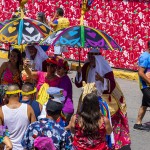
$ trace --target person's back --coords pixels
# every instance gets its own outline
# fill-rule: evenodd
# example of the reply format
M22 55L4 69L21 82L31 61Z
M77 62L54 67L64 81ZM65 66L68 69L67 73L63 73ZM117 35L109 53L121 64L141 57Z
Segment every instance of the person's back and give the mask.
M2 110L4 118L4 124L9 128L10 136L10 140L12 141L13 145L13 149L15 150L19 150L23 149L20 143L24 133L27 128L29 124L29 121L27 113L27 105L25 104L20 104L20 107L13 109L8 107L7 105L3 106L2 105Z
M31 107L32 106L30 106L26 104L21 104L19 101L19 95L20 91L18 85L14 84L10 85L9 85L7 90L6 93L8 100L8 104L1 107L0 110L0 123L8 127L10 134L10 139L13 145L13 150L23 150L23 147L21 146L21 142L23 135L29 124L31 122L35 121L35 118L34 113Z
M34 140L38 137L39 137L43 136L52 138L54 144L56 149L58 150L62 149L67 150L71 150L72 148L72 144L70 140L70 138L67 131L65 131L65 129L58 124L60 123L56 123L56 121L60 115L62 108L63 107L61 103L54 100L48 100L48 102L46 105L47 118L43 118L38 121L35 122L29 125L29 126L25 133L21 143L22 143L22 146L26 149L32 149L33 147Z
M76 115L75 128L75 133L73 141L73 145L74 147L78 147L79 150L82 149L91 150L91 149L95 150L100 149L104 150L103 149L107 150L109 149L106 141L106 127L104 119L106 118L103 117L101 118L99 122L100 122L100 126L98 130L93 131L91 135L91 133L88 134L87 132L86 135L83 131L83 128L82 128L80 123L79 122L78 118L80 117Z
M36 95L35 96L36 90L36 89L32 83L26 82L28 83L24 83L22 87L22 100L21 98L20 102L23 103L30 105L34 111L34 113L36 117L36 120L41 113L42 107L35 99Z

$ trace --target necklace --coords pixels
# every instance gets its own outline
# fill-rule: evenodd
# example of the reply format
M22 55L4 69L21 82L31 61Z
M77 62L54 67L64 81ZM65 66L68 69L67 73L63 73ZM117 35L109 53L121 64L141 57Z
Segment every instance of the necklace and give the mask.
M47 79L50 80L54 78L56 76L54 75L50 76L46 76Z

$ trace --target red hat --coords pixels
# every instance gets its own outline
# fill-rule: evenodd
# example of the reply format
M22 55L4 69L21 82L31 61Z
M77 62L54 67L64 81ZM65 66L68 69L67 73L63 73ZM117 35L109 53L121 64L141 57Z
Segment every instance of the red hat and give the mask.
M51 63L57 65L57 62L55 57L50 57L52 58L48 58L46 61L47 63Z
M56 57L57 65L57 66L62 67L67 71L69 70L69 66L67 60L64 60L62 57L58 56Z

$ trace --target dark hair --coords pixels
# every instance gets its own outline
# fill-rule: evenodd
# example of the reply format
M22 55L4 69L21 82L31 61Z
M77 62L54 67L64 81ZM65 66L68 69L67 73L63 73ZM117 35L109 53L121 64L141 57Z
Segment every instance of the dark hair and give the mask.
M81 120L81 126L85 135L91 135L97 131L99 130L99 123L98 123L100 118L101 118L100 108L98 98L96 95L96 94L91 93L89 94L88 94L84 97L81 110L79 113L79 120Z
M38 16L40 18L42 23L46 23L46 18L44 13L42 12L38 12L37 14L37 18Z
M11 53L13 52L17 53L18 60L17 61L17 68L19 71L19 67L22 63L22 59L21 52L20 53L19 49L14 48L10 53L9 51L8 58L9 58Z
M52 116L59 115L61 114L61 110L58 110L54 112L49 110L46 110L46 111L48 115L48 116Z
M61 16L65 15L64 14L64 10L61 8L57 8L56 10L58 15Z
M29 92L34 90L34 85L32 84L33 83L27 82L23 84L22 87L22 91L25 92Z

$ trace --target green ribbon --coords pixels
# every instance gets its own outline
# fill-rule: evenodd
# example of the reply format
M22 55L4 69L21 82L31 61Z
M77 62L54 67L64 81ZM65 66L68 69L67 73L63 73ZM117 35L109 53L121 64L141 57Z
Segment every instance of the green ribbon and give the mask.
M81 26L81 47L84 47L85 45L85 37L84 26Z

